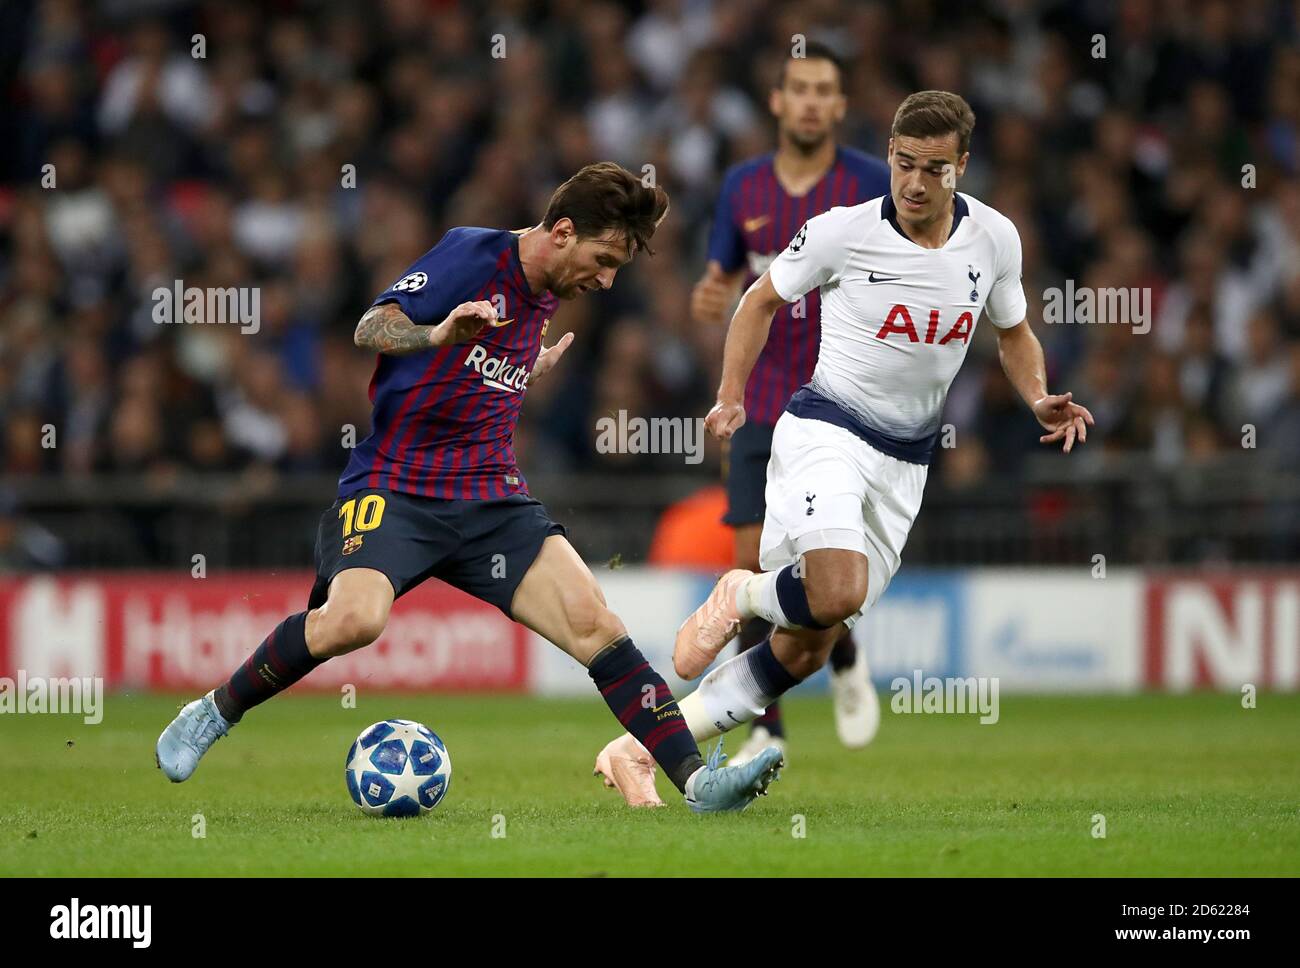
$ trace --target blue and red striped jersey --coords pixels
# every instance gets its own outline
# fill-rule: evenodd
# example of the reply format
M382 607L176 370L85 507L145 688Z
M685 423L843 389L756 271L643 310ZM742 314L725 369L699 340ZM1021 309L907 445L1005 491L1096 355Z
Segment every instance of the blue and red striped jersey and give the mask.
M355 448L339 481L339 498L365 488L381 488L430 498L484 500L527 492L527 485L517 466L513 440L529 373L539 354L545 330L559 299L551 293L532 294L520 263L517 234L501 229L453 228L372 303L396 303L415 324L437 325L460 303L482 300L492 301L505 325L488 327L470 341L402 356L379 355L368 392L373 405L371 433Z
M840 145L832 166L818 183L802 197L791 196L783 189L774 172L774 155L770 153L732 167L725 176L710 235L708 259L718 261L727 273L746 266L745 288L758 278L808 219L834 207L855 205L889 193L889 168L884 161ZM747 383L744 403L748 422L774 425L792 394L811 379L820 343L820 293L808 292L803 302L786 305L775 313L768 340Z

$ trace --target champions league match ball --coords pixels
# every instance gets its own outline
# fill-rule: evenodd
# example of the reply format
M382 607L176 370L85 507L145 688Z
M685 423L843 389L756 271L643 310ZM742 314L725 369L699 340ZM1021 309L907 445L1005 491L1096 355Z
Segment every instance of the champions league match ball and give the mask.
M377 816L402 817L420 816L433 810L445 796L449 787L452 769L449 753L441 738L423 725L409 720L391 719L368 726L353 743L347 755L345 777L349 793L354 803L365 813Z

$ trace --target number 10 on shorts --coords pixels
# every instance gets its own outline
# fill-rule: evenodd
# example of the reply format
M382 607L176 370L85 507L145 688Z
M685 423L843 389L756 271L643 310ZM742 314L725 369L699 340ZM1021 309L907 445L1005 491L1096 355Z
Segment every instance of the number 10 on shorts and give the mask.
M371 494L359 499L350 499L339 508L339 517L344 519L343 538L350 535L355 531L368 531L376 528L381 524L385 503L381 495Z

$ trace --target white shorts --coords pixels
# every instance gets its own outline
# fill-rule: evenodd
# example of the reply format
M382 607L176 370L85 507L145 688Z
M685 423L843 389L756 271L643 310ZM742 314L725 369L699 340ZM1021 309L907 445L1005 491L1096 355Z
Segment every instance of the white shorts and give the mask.
M868 593L862 609L847 621L849 627L878 600L899 568L903 548L920 507L929 466L900 460L880 452L852 432L825 421L798 417L785 411L775 426L765 488L766 512L760 542L760 566L764 572L777 570L796 561L801 554L814 549L835 548L860 552L868 558Z

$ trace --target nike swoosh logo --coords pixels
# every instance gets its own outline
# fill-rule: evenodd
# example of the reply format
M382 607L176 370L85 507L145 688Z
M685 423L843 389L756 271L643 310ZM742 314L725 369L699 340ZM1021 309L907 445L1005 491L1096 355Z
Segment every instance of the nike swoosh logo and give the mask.
M658 707L654 707L651 711L656 713L664 709L673 704L674 700L670 700L670 701Z
M490 323L490 327L497 328L502 327L515 321L513 317L508 319L494 321Z
M744 231L749 232L757 230L771 221L771 215L763 215L744 220L743 225Z
M727 710L726 713L728 717L732 719L732 721L738 724L742 723L743 721L736 719L730 710Z
M868 282L873 284L876 283L892 281L898 281L902 277L896 277L877 276L873 271L869 273Z

